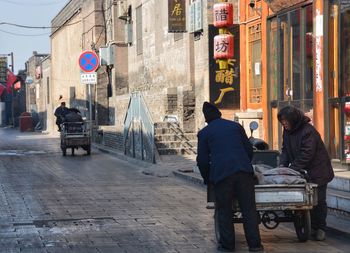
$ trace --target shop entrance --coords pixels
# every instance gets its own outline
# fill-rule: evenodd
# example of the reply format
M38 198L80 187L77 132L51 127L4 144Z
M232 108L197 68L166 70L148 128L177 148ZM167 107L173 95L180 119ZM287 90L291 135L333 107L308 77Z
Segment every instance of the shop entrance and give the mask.
M274 149L281 149L282 130L277 118L277 114L280 109L287 105L292 105L304 111L312 120L313 116L313 52L312 48L313 26L313 14L312 5L307 5L278 15L269 19L268 66L268 79L269 109L269 122L271 123L269 128L269 142Z
M328 39L329 61L328 69L330 77L329 78L329 96L328 100L329 112L329 151L332 159L347 163L350 163L350 71L349 73L350 65L350 6L334 0L330 1L329 12L329 35Z

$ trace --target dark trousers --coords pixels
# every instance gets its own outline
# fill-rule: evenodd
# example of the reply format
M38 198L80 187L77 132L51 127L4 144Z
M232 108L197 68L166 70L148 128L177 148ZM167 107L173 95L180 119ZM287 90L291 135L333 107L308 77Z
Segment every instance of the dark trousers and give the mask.
M221 181L214 186L215 194L215 202L218 214L218 221L220 237L220 244L226 248L235 249L235 234L233 220L233 215L232 204L234 199L237 199L243 216L243 224L246 240L250 248L255 247L260 247L261 242L258 224L258 218L255 201L254 181L252 173L238 172Z
M317 190L318 192L318 204L311 211L311 225L312 229L316 230L319 229L325 230L326 226L327 209L326 196L327 188L327 184L322 186L318 186Z

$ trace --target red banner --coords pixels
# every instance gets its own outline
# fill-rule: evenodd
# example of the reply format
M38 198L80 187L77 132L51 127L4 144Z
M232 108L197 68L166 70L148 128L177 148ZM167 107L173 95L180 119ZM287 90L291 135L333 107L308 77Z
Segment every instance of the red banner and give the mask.
M0 97L5 90L6 90L6 86L0 83Z
M16 75L14 75L12 71L8 69L7 70L7 83L6 85L7 89L7 93L11 93L11 88L13 84L14 84L17 79Z

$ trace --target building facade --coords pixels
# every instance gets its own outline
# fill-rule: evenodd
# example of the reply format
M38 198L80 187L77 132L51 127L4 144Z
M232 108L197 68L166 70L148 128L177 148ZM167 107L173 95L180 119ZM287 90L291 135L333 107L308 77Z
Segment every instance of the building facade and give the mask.
M43 121L46 121L46 108L44 104L42 93L42 63L43 59L49 55L47 54L41 54L34 51L32 56L28 60L26 63L26 77L25 84L26 90L26 110L32 114L34 127L37 127L38 130L42 130Z
M234 5L234 24L228 29L234 36L234 57L228 61L228 68L220 70L218 62L213 59L214 37L219 32L213 21L213 6L217 1L183 0L174 1L154 0L117 0L91 1L71 0L52 21L54 28L51 36L52 48L51 87L52 107L57 107L63 99L70 106L78 107L87 117L88 99L88 86L80 84L80 70L77 62L80 54L85 50L93 50L101 56L97 85L92 86L93 117L97 130L96 141L125 152L125 133L130 130L125 124L128 119L132 94L140 92L152 122L176 121L184 132L194 133L205 125L201 110L204 100L217 104L226 119L238 119L247 129L249 121L257 120L261 127L257 134L269 142L273 149L280 149L282 129L277 120L277 111L286 105L294 105L306 112L324 139L332 158L345 164L350 153L346 136L350 136L350 124L347 115L349 97L347 72L349 53L347 30L349 25L349 4L341 0L227 0ZM134 121L133 126L140 128Z

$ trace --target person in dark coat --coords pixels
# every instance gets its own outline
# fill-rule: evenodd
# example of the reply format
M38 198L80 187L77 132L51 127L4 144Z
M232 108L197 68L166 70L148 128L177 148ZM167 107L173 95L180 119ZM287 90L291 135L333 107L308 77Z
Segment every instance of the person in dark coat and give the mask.
M63 122L63 120L66 114L68 114L70 112L68 108L66 106L65 102L61 102L61 105L57 108L56 109L54 113L54 114L56 117L56 124L58 127L58 131L61 131L61 125Z
M213 105L204 101L203 108L204 118L208 125L198 132L198 139L197 164L206 185L210 181L214 186L216 206L218 214L218 220L220 239L218 250L222 251L231 252L235 251L235 236L233 220L232 204L235 198L237 199L243 215L243 223L245 235L250 251L258 252L263 250L258 224L258 217L256 209L254 185L254 175L251 161L253 154L253 148L243 128L239 123L227 120L221 118L221 112Z
M303 112L296 108L291 106L286 106L280 110L277 116L283 127L283 138L282 151L280 157L280 165L282 166L289 167L297 171L301 171L306 170L309 178L309 181L318 185L318 204L311 212L311 218L312 236L314 236L316 240L325 240L325 234L327 210L326 196L327 184L333 179L334 174L329 155L318 131L309 123L310 119Z

